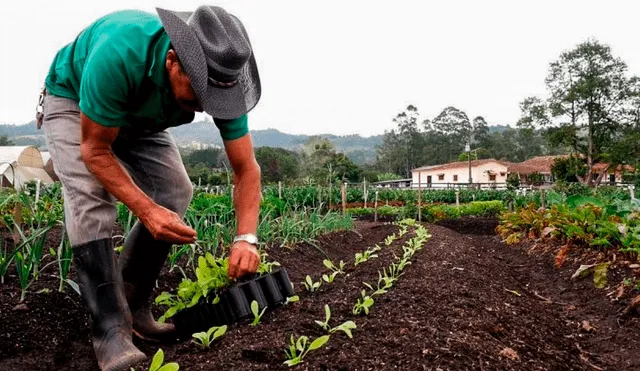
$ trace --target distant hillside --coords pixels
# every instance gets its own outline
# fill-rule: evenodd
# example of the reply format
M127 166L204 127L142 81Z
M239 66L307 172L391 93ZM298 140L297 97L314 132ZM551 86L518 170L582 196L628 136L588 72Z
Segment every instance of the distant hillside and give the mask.
M372 163L376 158L375 147L382 143L383 135L364 137L357 135L338 136L331 134L323 134L318 136L329 139L339 152L343 152L353 161L357 164ZM211 121L202 121L169 129L179 146L185 147L197 144L222 145L222 140L216 127ZM297 135L284 133L274 129L252 130L251 134L256 147L265 146L286 148L292 150L298 150L311 137L307 135ZM0 125L0 135L6 135L17 145L35 145L42 149L46 149L43 130L37 130L34 121L24 125ZM502 132L509 126L489 126L490 132Z
M319 136L330 140L339 152L343 152L357 164L362 164L375 161L375 147L382 142L382 135L374 136L365 138L358 135L339 136L330 134L323 134ZM178 145L184 147L199 143L206 144L222 145L222 140L217 129L211 121L202 121L169 129ZM251 134L256 147L266 146L286 148L292 150L299 150L310 137L309 135L297 135L283 133L275 129L267 129L265 130L252 130ZM6 135L17 145L35 145L42 149L46 149L46 145L43 130L37 130L34 122L22 125L0 125L0 135Z

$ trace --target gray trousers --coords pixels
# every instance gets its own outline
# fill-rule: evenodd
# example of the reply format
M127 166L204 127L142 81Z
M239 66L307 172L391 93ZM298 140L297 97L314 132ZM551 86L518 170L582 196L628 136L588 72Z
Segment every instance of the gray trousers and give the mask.
M43 124L47 143L56 172L63 186L65 225L72 246L105 238L111 238L117 215L114 197L106 191L102 185L87 168L81 157L80 149L81 139L80 110L76 101L47 94L44 99L43 108L44 112ZM129 173L138 187L157 203L183 216L192 198L193 188L173 139L167 131L153 132L136 129L122 128L112 147L114 153Z

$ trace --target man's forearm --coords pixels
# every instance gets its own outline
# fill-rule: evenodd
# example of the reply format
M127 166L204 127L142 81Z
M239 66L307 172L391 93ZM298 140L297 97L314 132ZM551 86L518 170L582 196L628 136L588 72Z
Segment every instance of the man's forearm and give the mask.
M255 164L235 174L234 185L235 183L234 198L234 204L236 212L237 224L237 234L251 233L256 234L257 230L260 206L261 194L260 168Z
M89 146L82 146L82 157L87 167L102 184L108 192L117 198L122 202L140 219L153 203L152 199L145 194L133 181L131 177L117 159L110 149L102 148L93 148Z

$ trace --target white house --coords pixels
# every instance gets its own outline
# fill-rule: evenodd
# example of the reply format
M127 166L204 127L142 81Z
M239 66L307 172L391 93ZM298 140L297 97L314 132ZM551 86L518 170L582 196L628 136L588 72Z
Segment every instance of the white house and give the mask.
M469 161L463 161L437 165L420 167L412 170L412 186L417 188L419 183L423 188L444 188L455 187L459 184L469 184ZM506 184L508 163L492 159L484 159L471 161L471 174L473 183L479 183L484 187L494 187Z

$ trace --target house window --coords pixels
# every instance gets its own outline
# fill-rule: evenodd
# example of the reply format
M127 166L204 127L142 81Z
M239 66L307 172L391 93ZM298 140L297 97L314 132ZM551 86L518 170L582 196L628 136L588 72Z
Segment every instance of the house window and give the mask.
M506 172L501 172L500 175L502 177L506 176Z
M496 181L496 174L489 174L489 181Z
M438 180L440 181L444 181L444 174L438 174Z
M453 175L453 181L456 182L458 181L458 175Z

